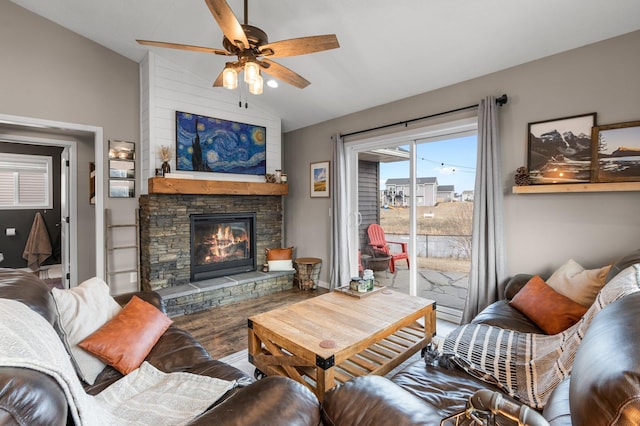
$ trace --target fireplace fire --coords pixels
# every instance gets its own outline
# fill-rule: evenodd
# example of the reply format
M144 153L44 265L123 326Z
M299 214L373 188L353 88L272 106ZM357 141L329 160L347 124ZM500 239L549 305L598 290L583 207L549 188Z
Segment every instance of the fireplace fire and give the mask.
M255 213L232 213L230 214L195 214L190 216L191 228L191 280L195 281L256 270L256 258Z
M231 260L243 259L249 256L249 250L248 243L250 242L244 226L236 224L230 225L227 224L223 225L217 225L214 233L203 232L202 240L196 244L195 264L200 265Z

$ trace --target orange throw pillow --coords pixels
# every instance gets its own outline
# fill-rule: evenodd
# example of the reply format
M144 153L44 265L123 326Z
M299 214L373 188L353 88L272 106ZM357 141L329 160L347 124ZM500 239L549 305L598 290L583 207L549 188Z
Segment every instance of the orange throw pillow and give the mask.
M520 311L532 321L547 334L551 335L560 333L576 323L586 312L589 309L577 303L565 296L557 292L546 283L543 279L536 275L521 289L509 303L512 306Z
M293 247L286 248L267 248L266 253L267 261L282 260L291 260L292 258Z
M127 305L113 318L95 332L78 344L81 348L94 355L120 372L125 375L138 368L162 335L172 323L172 320L154 306L134 295Z

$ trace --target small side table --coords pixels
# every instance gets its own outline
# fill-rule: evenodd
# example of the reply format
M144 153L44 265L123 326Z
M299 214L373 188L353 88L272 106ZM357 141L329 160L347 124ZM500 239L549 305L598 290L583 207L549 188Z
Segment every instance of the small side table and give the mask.
M386 271L389 269L389 264L392 256L385 256L373 257L370 255L361 255L361 262L363 266L363 269L370 269L375 272Z
M303 290L316 289L317 287L322 264L322 260L318 258L308 257L303 258L296 258L293 263L296 271L294 275L294 284L297 284L299 288Z

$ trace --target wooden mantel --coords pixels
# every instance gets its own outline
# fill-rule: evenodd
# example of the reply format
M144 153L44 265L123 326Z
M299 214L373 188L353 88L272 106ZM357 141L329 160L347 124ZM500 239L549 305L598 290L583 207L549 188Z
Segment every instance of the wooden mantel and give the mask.
M204 195L288 195L288 184L253 182L225 181L209 180L203 180L157 177L149 178L148 185L148 194L181 194Z
M516 186L512 187L512 193L515 194L553 193L570 193L593 192L610 192L633 191L640 191L640 182L617 182L613 183L584 183L562 184L531 185L529 186Z

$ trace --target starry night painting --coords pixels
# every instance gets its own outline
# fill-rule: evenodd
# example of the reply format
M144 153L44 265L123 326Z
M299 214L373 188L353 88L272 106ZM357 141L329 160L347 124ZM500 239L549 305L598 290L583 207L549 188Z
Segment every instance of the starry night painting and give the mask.
M266 127L230 121L188 113L176 111L176 158L177 170L260 175L266 174Z

